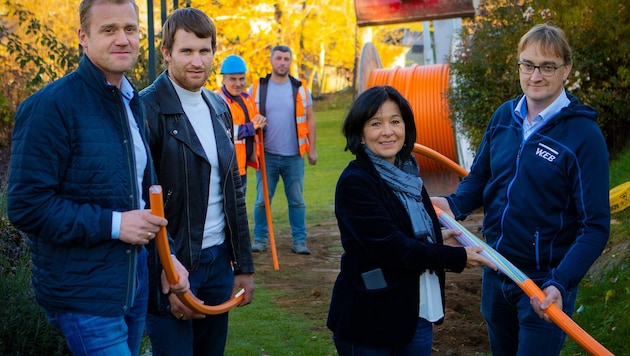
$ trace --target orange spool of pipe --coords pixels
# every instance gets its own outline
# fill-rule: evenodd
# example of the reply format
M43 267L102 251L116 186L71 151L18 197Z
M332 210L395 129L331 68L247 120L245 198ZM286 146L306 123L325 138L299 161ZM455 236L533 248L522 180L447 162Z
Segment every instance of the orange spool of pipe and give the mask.
M417 133L416 142L439 152L454 162L458 161L454 136L454 131L449 115L448 105L446 97L449 83L449 69L447 64L441 64L420 66L414 63L411 67L390 69L374 69L370 74L367 87L379 85L389 85L397 89L409 102L413 110ZM444 172L444 166L429 158L417 155L418 162L424 172Z

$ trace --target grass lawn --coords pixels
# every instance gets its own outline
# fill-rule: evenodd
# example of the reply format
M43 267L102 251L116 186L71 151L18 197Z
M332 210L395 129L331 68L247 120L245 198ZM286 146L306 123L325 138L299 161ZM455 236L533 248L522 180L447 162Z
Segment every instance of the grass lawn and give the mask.
M244 308L237 308L230 312L230 326L225 355L309 355L336 355L331 333L321 327L323 321L317 321L282 308L276 303L281 296L279 291L265 286L272 283L270 275L255 274L256 289L254 302ZM352 153L344 151L345 139L341 132L341 125L352 99L349 92L332 102L315 102L314 108L317 125L317 146L318 160L316 165L309 165L305 159L305 180L304 195L307 208L307 228L320 222L334 220L334 196L336 182L341 172L353 157ZM278 231L289 229L287 203L284 193L284 187L280 179L272 203L273 228L276 236ZM248 175L247 204L250 227L253 239L253 209L256 193L255 184L255 171L249 168ZM276 273L296 273L295 278L303 278L298 273L281 267Z

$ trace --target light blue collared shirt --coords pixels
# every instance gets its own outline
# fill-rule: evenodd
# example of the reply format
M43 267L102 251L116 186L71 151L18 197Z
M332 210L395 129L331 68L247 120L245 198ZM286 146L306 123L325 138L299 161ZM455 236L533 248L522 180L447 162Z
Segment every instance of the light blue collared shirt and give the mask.
M134 153L136 165L136 175L138 188L138 192L142 192L142 184L144 173L148 160L147 154L144 143L140 134L139 128L136 122L130 106L130 102L134 95L134 91L133 88L126 78L123 76L120 89L127 114L128 122L134 147ZM112 215L112 239L118 239L120 233L121 221L121 212L114 211ZM142 210L145 206L145 202L142 197L142 194L139 194L139 198L138 207Z
M530 137L530 136L564 108L570 104L570 101L564 89L563 88L561 95L538 115L532 119L532 124L529 124L527 117L527 113L526 96L523 96L514 110L516 115L523 120L523 141Z

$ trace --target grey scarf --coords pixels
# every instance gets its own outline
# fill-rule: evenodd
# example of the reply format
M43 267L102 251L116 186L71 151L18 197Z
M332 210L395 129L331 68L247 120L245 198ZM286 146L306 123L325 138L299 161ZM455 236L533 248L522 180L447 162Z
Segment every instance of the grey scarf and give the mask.
M397 166L382 158L377 156L365 147L366 152L379 174L385 181L404 205L411 219L416 239L423 240L436 241L434 236L433 224L429 215L424 206L422 199L422 194L423 181L418 175L418 166L415 157L411 156L408 160L400 163L397 157Z

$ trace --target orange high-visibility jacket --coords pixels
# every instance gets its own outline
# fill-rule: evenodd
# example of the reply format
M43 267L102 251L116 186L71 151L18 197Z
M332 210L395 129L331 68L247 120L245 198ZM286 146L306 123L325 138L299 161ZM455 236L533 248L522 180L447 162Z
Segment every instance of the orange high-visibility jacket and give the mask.
M295 115L297 135L300 156L303 156L309 149L308 135L309 131L306 119L306 109L308 101L308 90L305 82L289 76L293 90L293 95L295 99ZM271 74L269 74L264 78L260 78L259 81L255 81L252 86L252 98L253 96L260 112L263 116L266 116L265 106L267 94L268 84Z
M238 139L237 134L239 131L239 126L244 125L249 122L251 118L255 117L259 112L252 96L245 92L241 93L241 98L247 109L248 116L237 101L233 100L224 87L222 89L214 91L226 101L229 106L232 115L234 128L234 141L236 154L240 175L246 175L248 165L257 170L259 166L258 161L258 154L259 154L257 145L254 145L254 149L250 157L247 157L247 149L246 140L250 140L254 141L255 137L253 136L242 139Z

